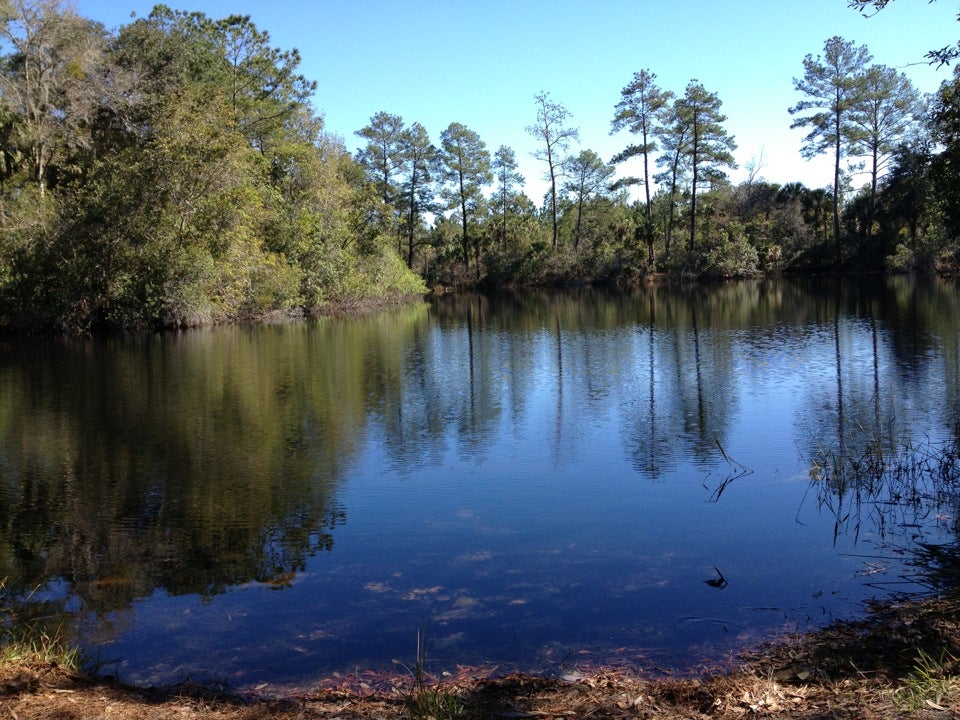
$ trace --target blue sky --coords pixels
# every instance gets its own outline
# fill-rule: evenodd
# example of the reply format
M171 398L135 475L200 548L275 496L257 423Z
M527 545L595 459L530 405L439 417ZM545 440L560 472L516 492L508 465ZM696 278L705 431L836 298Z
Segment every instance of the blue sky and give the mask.
M831 183L830 160L805 161L799 156L803 130L791 130L788 109L800 99L791 81L802 74L805 54L820 55L825 40L834 34L867 46L878 63L903 69L922 92L933 92L952 72L930 68L922 58L927 50L954 43L960 36L956 1L897 0L869 19L848 8L846 0L613 0L533 2L514 0L463 2L456 0L167 0L174 9L199 10L216 19L234 13L249 14L258 27L270 33L274 47L300 49L303 74L318 83L314 105L325 115L327 129L343 138L351 152L357 148L355 133L380 109L423 124L435 141L450 122L460 122L478 132L492 153L501 143L513 148L527 181L527 194L538 203L544 194L543 164L530 157L537 145L524 129L535 120L534 95L545 90L572 113L570 124L580 129L580 149L592 149L607 159L632 141L628 132L610 136L610 123L622 89L634 72L645 68L657 74L659 85L680 94L693 77L719 96L728 119L726 126L738 144L733 181L745 178L744 164L762 158L760 176L775 183L799 180L814 188ZM136 0L75 0L78 12L114 28L149 13L155 2ZM622 167L621 174L638 174L637 168Z

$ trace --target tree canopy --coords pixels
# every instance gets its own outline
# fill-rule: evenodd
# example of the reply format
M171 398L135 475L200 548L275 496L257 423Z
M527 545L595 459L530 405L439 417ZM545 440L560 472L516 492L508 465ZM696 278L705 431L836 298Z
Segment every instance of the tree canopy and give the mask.
M632 72L612 106L611 132L631 136L609 162L584 144L567 108L545 91L536 94L527 131L534 139L549 187L541 203L526 197L514 149L487 139L461 121L450 122L435 139L424 125L383 108L352 134L359 146L352 154L313 106L316 83L303 75L299 50L277 48L249 15L219 18L160 6L112 32L78 14L65 0L5 0L0 7L0 329L22 331L164 328L315 311L330 305L387 302L441 288L595 281L622 284L639 283L652 273L727 277L782 270L871 269L956 271L960 266L960 196L957 74L932 97L921 97L904 73L874 62L868 49L836 36L799 62L793 126L807 131L802 152L809 157L828 153L833 161L833 181L820 188L766 182L760 175L761 162L751 163L746 181L731 183L735 145L718 95L694 78L679 92L661 87L651 68ZM887 1L850 3L862 11L879 12ZM679 228L687 228L685 244L673 241Z

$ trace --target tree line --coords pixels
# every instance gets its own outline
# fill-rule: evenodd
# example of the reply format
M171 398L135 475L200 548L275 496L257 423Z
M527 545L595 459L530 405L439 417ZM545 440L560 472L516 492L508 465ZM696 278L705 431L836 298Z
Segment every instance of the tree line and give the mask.
M316 84L299 73L300 53L277 49L247 15L218 19L161 6L113 32L77 14L61 0L0 0L0 326L15 330L178 327L423 295L429 287L504 286L592 281L631 284L653 275L731 277L774 271L919 270L954 272L960 232L960 115L957 73L931 97L921 97L904 74L873 62L868 50L836 36L825 41L822 54L806 56L795 79L794 127L806 128L805 155L829 154L834 161L833 184L823 188L765 182L760 159L750 162L744 182L729 181L736 141L727 132L720 98L693 78L680 95L659 85L649 68L633 74L612 110L611 132L625 138L624 148L609 160L582 146L568 109L545 91L535 96L527 132L533 137L549 188L539 204L527 196L514 151L503 144L492 152L474 130L452 121L435 144L425 126L383 110L355 133L362 145L354 156L311 107Z

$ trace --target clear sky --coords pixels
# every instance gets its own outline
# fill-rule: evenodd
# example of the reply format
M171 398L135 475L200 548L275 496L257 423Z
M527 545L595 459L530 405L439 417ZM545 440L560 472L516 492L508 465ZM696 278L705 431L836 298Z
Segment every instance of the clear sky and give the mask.
M580 149L592 149L607 160L633 140L628 132L610 136L610 123L622 88L643 68L656 73L659 85L680 95L693 77L722 100L727 130L737 141L735 182L745 178L744 164L762 159L760 175L771 182L800 181L813 188L831 184L830 160L804 161L799 154L804 131L791 129L788 108L801 99L794 89L793 78L802 76L804 56L821 54L825 40L834 35L868 46L876 62L904 70L921 92L934 92L952 71L929 67L923 55L960 39L957 1L896 0L870 19L847 7L847 0L555 0L546 3L517 0L285 0L167 0L171 8L202 11L212 18L248 13L258 27L269 32L274 47L301 51L303 75L319 83L314 101L330 131L342 137L351 152L358 148L355 131L366 125L373 114L383 110L423 124L437 144L442 130L457 121L478 132L492 153L501 143L514 149L527 181L527 194L539 204L544 192L544 164L530 157L537 144L524 130L535 121L534 95L545 90L572 113L570 124L580 129ZM151 0L74 0L79 13L114 28L150 13ZM623 166L620 175L639 174L639 169Z

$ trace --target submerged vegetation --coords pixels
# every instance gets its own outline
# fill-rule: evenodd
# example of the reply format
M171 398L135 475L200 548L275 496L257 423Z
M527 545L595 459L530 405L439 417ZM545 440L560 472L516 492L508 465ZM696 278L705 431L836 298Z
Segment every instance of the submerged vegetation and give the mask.
M585 147L566 107L545 92L536 95L531 132L551 187L541 207L526 197L513 150L501 144L492 154L478 134L461 122L452 122L433 143L428 129L383 110L354 132L364 144L354 157L314 108L315 83L299 73L300 53L275 48L249 16L210 17L157 5L151 13L113 31L78 15L63 0L5 0L0 10L0 328L84 332L98 328L131 329L188 326L279 314L312 312L328 306L388 302L443 288L599 281L630 284L654 274L723 277L832 268L954 271L957 265L957 147L957 75L932 98L921 98L903 74L874 63L867 49L835 37L825 42L823 58L808 56L802 66L795 126L809 128L806 154L833 153L836 173L827 189L764 182L759 158L738 186L727 179L736 142L726 131L721 98L694 80L679 94L658 86L651 70L636 72L613 109L612 131L632 136L623 151L608 161ZM626 174L642 163L642 177L614 177L618 165ZM830 94L833 87L843 87L842 101Z

